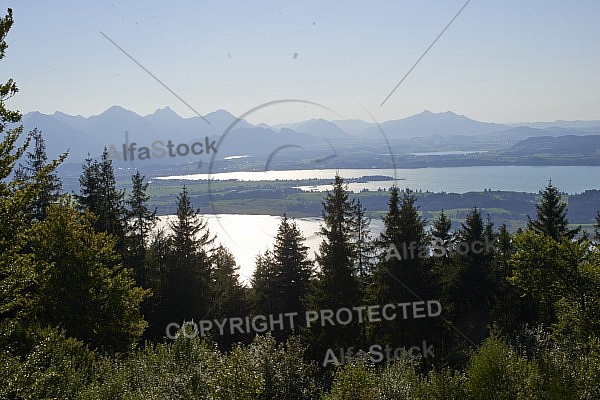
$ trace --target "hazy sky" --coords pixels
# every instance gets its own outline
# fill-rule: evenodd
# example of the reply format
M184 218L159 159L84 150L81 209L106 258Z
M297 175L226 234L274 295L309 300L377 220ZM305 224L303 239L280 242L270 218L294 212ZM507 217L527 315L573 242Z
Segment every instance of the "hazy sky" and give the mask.
M3 8L13 7L15 23L8 37L8 55L0 64L0 79L15 78L21 91L10 105L23 111L62 112L87 116L98 114L112 105L119 105L144 115L166 105L185 117L195 113L105 38L104 33L202 115L220 108L238 115L267 102L285 99L299 99L324 105L343 117L370 120L367 110L379 121L404 117L428 109L437 113L449 110L480 120L497 122L542 121L561 119L600 119L600 1L509 0L497 1L472 0L384 105L379 106L461 8L467 0L395 1L326 2L322 1L283 2L177 1L111 1L23 1L3 2ZM304 102L262 108L248 117L251 122L284 122L321 117L337 120L337 115Z

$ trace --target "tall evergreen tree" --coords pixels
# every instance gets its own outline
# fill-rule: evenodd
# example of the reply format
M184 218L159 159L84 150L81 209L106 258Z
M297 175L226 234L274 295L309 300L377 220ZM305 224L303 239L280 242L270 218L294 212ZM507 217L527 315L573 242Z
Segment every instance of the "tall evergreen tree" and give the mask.
M234 256L224 246L218 246L211 255L210 260L212 267L211 291L212 295L211 304L212 309L211 314L212 318L220 319L236 317L243 317L248 315L249 309L247 302L247 289L241 284L238 273L239 267L236 263ZM228 349L231 344L239 342L246 336L238 333L235 334L232 333L216 338L220 345Z
M317 257L318 268L313 290L308 299L308 307L312 310L351 308L357 306L360 299L357 279L354 268L354 251L352 242L353 210L353 203L349 198L349 193L343 179L337 174L334 180L332 191L328 191L323 201L323 222L319 233L322 239ZM343 326L314 327L312 334L315 346L322 351L328 348L348 347L354 345L359 335L359 327L353 320L350 324Z
M121 255L125 255L125 220L127 213L124 200L125 192L117 188L112 161L105 146L99 162L88 157L84 162L82 174L79 179L80 185L80 194L75 196L82 208L92 213L97 217L95 222L94 227L97 232L104 232L115 235L118 240L118 247Z
M528 228L539 234L544 234L552 238L557 241L564 237L572 240L581 230L581 226L573 229L568 228L569 223L567 217L566 203L561 200L561 195L558 189L550 181L543 191L540 193L542 197L540 201L536 206L536 219L532 220L528 215Z
M354 214L353 219L352 241L354 246L354 253L355 264L354 268L363 286L366 284L367 279L372 273L373 268L376 261L376 253L374 241L371 235L370 228L371 219L366 215L366 210L361 201L357 199L354 204L353 210Z
M450 217L446 214L445 214L443 208L441 211L432 223L432 226L430 234L435 241L436 239L439 245L444 247L446 255L452 245L451 241L452 241L453 236L451 232L452 225L452 221ZM446 259L448 257L443 257Z
M146 192L149 184L144 182L144 178L138 170L132 177L132 190L127 201L128 208L127 215L127 264L134 269L137 283L148 288L145 260L149 237L157 222L156 209L151 212L146 205L150 197Z
M145 333L146 338L151 339L161 339L165 334L165 328L169 322L173 322L168 315L168 305L167 301L168 291L169 268L171 263L171 240L165 229L159 228L154 234L145 253L144 265L146 266L145 275L145 280L146 284L152 291L152 295L142 306L143 312L146 318L149 323L149 327Z
M168 314L173 321L181 322L185 320L200 320L207 316L211 309L210 300L212 296L210 291L211 267L210 258L211 246L215 239L210 233L206 220L202 218L199 211L191 206L191 200L187 188L184 186L176 201L177 211L175 220L169 224L172 231L171 238L172 247L168 275L168 287L167 294Z
M598 211L595 218L595 222L594 226L595 230L595 239L596 241L600 241L600 211Z
M278 305L277 314L297 313L301 322L305 309L303 301L307 295L309 288L310 279L312 275L312 263L308 258L308 251L309 247L304 244L305 239L299 229L296 223L291 221L284 215L280 223L274 246L274 256L276 272L276 284L278 295Z
M253 313L257 315L268 315L275 314L278 308L279 294L280 296L277 275L277 264L272 251L268 250L263 253L258 254L255 261L255 269L251 278L251 290L250 297Z
M291 313L296 313L294 330L298 333L298 327L304 324L305 305L304 301L309 291L310 279L313 273L312 263L308 258L308 246L304 245L305 240L296 223L290 220L284 215L281 220L275 242L273 251L268 251L257 257L256 269L252 281L252 288L254 303L254 313L264 315L275 315ZM279 340L285 339L289 334L290 325L286 321L286 326L271 334Z
M15 172L15 179L24 182L31 182L38 174L42 173L48 164L46 152L45 142L41 131L36 128L29 133L34 142L34 150L26 153L26 161L25 165L19 163L19 167ZM39 193L35 197L29 206L29 212L32 220L40 221L44 219L46 214L46 209L51 203L57 203L62 184L55 171L47 174L43 180Z
M376 267L374 275L374 282L371 288L371 303L383 305L390 303L394 304L429 300L430 290L427 284L426 274L429 261L429 250L425 228L425 222L419 214L415 204L416 196L408 189L400 192L397 187L391 187L390 192L390 198L388 202L388 212L384 218L384 229L378 241L380 253L380 259ZM404 320L400 318L390 321L383 321L370 327L370 339L377 342L382 341L394 345L412 345L415 340L423 340L426 323L422 323L413 319Z
M490 245L494 243L493 230L493 222L484 223L480 210L476 207L467 214L466 219L457 233L457 237L454 250L454 255L450 269L452 276L450 280L449 297L446 301L451 312L451 317L460 331L473 343L478 343L486 337L486 326L490 323L490 295L491 265L494 254Z

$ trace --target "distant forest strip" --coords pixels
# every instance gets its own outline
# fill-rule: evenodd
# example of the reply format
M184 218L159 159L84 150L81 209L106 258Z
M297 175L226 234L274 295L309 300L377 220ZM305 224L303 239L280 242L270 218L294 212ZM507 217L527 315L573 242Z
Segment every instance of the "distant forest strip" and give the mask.
M296 218L321 216L323 192L306 192L294 187L325 185L331 182L327 179L309 179L311 180L261 181L212 181L209 186L208 181L172 180L153 180L148 187L149 203L156 208L159 215L175 214L173 198L179 193L183 184L187 185L193 206L199 208L203 214L245 214L286 215ZM527 220L527 216L535 214L535 205L541 195L534 193L486 190L481 192L455 193L417 192L417 207L422 216L429 220L434 219L442 210L454 220L457 228L471 208L476 207L499 224L506 224L510 231L525 227ZM578 194L562 194L562 199L568 206L568 218L573 224L582 225L587 230L591 229L600 199L600 190L589 190ZM389 198L389 188L383 187L377 191L362 191L353 195L363 203L371 217L377 217L387 210L387 202ZM401 180L398 187L403 188Z

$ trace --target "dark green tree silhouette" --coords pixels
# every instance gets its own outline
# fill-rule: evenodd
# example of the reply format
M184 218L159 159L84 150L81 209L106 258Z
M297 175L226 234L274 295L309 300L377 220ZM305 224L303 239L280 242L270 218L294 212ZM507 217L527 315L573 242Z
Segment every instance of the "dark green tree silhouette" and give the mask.
M573 229L568 228L569 223L567 217L566 203L561 200L561 195L558 189L549 182L545 189L540 193L542 197L540 201L536 206L536 217L534 221L528 215L528 228L539 234L547 235L557 241L564 237L572 240L581 230L581 226Z
M212 298L210 302L211 311L209 315L213 318L220 319L236 317L246 317L250 311L247 302L248 295L247 290L240 282L238 271L239 267L230 251L221 245L212 252L210 260L212 266L211 289ZM227 349L230 348L231 344L239 342L248 337L248 335L228 332L228 334L216 337L219 344Z
M336 174L332 190L328 191L323 201L323 222L319 233L322 238L317 257L318 268L313 288L308 298L308 308L314 310L350 308L357 306L360 299L358 282L354 268L354 249L352 241L353 211L353 203L350 199L347 187L340 176ZM319 349L318 357L323 357L325 348L353 346L358 338L359 330L358 324L353 321L349 324L344 326L314 326L311 334L313 349Z
M408 189L400 192L397 187L392 187L389 192L388 211L384 218L384 229L378 240L380 259L375 268L369 303L383 305L430 300L430 289L426 277L429 261L429 249L424 220L419 214L416 205L416 196ZM370 340L374 343L384 342L393 345L412 345L415 340L425 340L424 331L426 324L411 318L400 317L390 321L373 324L369 327Z
M600 211L598 211L595 218L595 223L594 225L595 229L595 239L598 241L600 241Z
M147 267L145 263L146 255L146 250L149 243L149 237L157 223L156 210L152 211L148 209L147 203L150 197L147 193L148 182L144 183L144 178L138 170L132 177L132 189L126 203L128 207L127 214L126 238L127 242L126 260L128 265L134 269L137 283L145 287L149 287L147 275Z
M116 180L111 160L105 147L99 162L88 157L85 161L82 173L79 179L80 185L80 194L75 196L82 209L90 212L97 217L94 223L94 227L97 232L104 232L115 235L118 241L118 248L121 255L125 256L125 226L127 212L124 199L125 194L124 190L118 189L116 185Z
M41 131L36 128L29 133L34 142L34 147L33 151L27 151L25 164L19 164L19 168L15 172L15 180L25 182L31 182L37 176L42 173L48 164L46 152L45 142ZM41 187L39 192L28 206L31 219L39 221L44 220L46 213L46 209L49 205L58 201L59 196L62 184L57 174L54 171L45 175L45 177L41 182Z
M170 236L171 244L171 250L168 274L167 307L167 314L172 322L180 322L193 319L197 321L205 318L210 310L211 289L210 285L211 271L210 253L215 237L210 234L206 220L202 218L199 211L191 206L191 200L187 188L184 186L176 201L177 210L176 219L169 224L172 232Z
M487 333L486 329L491 320L490 315L491 266L494 255L493 245L494 241L493 225L491 221L484 223L480 210L475 207L467 215L465 222L461 224L453 250L452 264L449 268L450 275L446 289L446 297L444 303L449 310L451 319L455 322L458 329L473 343L478 343L484 339Z

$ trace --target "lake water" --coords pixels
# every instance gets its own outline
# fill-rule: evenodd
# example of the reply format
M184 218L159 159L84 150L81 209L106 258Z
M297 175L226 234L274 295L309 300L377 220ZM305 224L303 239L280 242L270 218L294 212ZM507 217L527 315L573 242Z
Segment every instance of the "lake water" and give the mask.
M207 179L224 180L234 179L244 181L310 179L314 178L325 179L333 179L337 170L343 178L357 178L374 175L389 176L391 180L349 184L349 189L356 192L364 188L375 191L379 188L388 188L395 182L399 187L425 191L463 193L471 191L482 191L486 189L536 193L546 185L549 179L562 191L569 193L580 193L589 189L600 189L600 166L480 166L472 167L405 169L341 169L273 171L233 172L210 174L200 174L158 177L153 179L168 179L203 180ZM304 190L322 191L330 188L330 184L300 188Z

